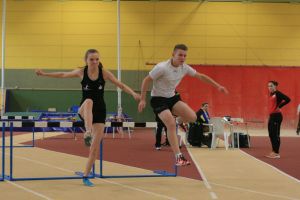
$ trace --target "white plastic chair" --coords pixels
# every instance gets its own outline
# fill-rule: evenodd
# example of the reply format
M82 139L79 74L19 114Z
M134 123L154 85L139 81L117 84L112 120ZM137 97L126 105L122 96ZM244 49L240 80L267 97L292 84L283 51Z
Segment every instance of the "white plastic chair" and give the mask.
M211 149L216 148L217 146L217 140L222 137L223 137L225 146L225 148L227 151L229 147L229 143L228 141L230 136L232 132L232 124L228 122L225 118L220 117L210 118L210 124L212 127L212 134ZM229 131L228 133L225 129L226 126L229 126Z

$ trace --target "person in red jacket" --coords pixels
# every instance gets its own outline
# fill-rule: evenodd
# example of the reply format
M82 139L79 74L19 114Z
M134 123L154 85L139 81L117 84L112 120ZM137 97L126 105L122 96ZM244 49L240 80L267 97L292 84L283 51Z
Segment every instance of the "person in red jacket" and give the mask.
M290 102L290 98L281 92L277 90L278 82L274 81L269 81L268 84L268 88L270 93L269 100L269 115L268 130L270 139L272 146L272 152L269 154L265 156L273 159L280 158L279 150L280 148L280 128L283 117L282 118L281 108Z

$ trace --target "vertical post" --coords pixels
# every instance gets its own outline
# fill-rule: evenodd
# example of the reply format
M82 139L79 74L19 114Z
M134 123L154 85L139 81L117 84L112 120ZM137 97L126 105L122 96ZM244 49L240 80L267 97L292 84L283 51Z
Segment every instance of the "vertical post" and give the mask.
M13 122L10 122L10 173L9 180L12 180L13 178Z
M92 174L94 178L95 175L95 162L92 167Z
M2 179L4 179L5 173L5 122L2 122Z
M32 131L32 135L33 133L32 138L32 147L36 146L35 145L35 131L33 126Z
M117 63L118 67L117 76L118 80L121 81L121 63L120 56L121 58L120 45L120 13L120 0L117 0ZM121 89L118 88L117 90L118 96L118 103L117 107L118 111L118 116L120 115L119 110L120 109L122 108Z
M4 72L5 66L5 50L6 32L6 0L2 0L2 56L1 77L1 84L2 100L1 111L1 115L3 115L5 111L4 109L5 107L4 105L5 99L4 91L5 85L4 79L5 75L4 77L5 70Z
M100 178L102 178L103 174L103 138L100 144L100 170L99 175L100 173Z
M176 136L178 139L178 124L176 121ZM175 170L175 176L177 176L178 169L176 164L174 166ZM175 159L175 164L176 162L176 161Z

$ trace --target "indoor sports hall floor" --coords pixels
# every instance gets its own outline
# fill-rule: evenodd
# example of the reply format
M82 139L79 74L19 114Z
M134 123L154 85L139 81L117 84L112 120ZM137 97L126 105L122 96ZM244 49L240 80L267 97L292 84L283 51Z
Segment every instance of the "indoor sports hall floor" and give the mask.
M300 154L300 137L295 136L294 130L283 130L282 159L270 161L263 158L263 155L269 151L269 142L266 136L266 130L252 130L251 134L252 148L244 150L232 149L226 151L220 142L219 148L212 150L205 148L182 148L186 156L193 161L192 166L179 168L179 177L143 178L101 179L94 179L95 187L91 188L83 186L80 180L61 180L0 182L0 199L81 199L171 199L199 199L208 200L213 199L250 200L271 200L282 199L293 200L300 199L300 163L294 158L299 158ZM72 139L72 135L59 132L55 133L51 132L46 134L46 139L41 140L42 133L36 133L36 148L14 148L14 177L68 176L72 176L75 172L84 169L88 149L84 147L81 134L78 134L78 140ZM156 151L153 147L154 136L153 131L144 129L135 129L130 140L126 134L123 138L119 135L114 139L108 134L104 142L104 173L108 175L148 174L157 169L172 171L173 159L170 148L164 148L160 151ZM15 145L20 144L30 144L32 137L31 133L21 133L14 136ZM7 148L6 153L6 172L8 173L9 152ZM10 136L6 135L7 141Z

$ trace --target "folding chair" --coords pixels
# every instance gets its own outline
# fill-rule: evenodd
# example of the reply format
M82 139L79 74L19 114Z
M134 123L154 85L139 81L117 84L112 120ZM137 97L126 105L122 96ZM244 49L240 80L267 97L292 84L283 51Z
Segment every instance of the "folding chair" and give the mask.
M212 134L211 149L216 148L217 146L218 141L217 140L222 137L223 137L225 146L225 148L227 151L229 147L229 143L228 141L229 137L232 133L232 124L225 119L221 117L210 118L210 126L212 126ZM229 126L229 133L225 131L225 127L228 126Z

